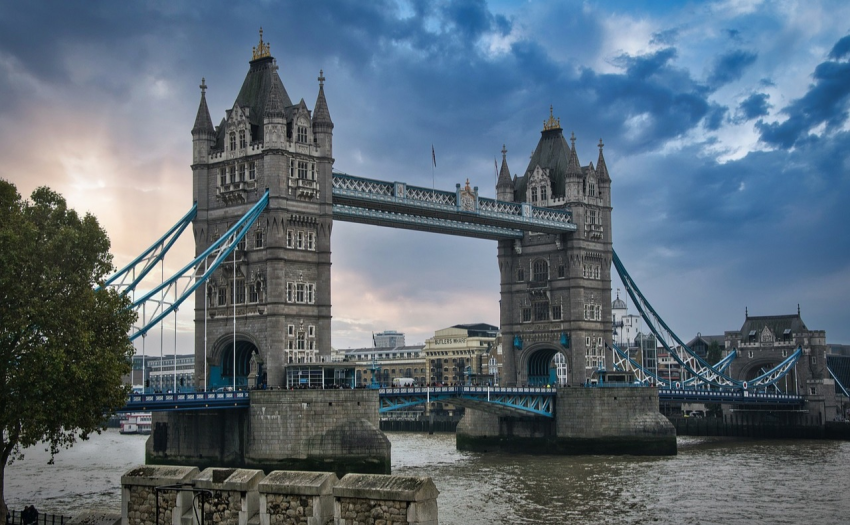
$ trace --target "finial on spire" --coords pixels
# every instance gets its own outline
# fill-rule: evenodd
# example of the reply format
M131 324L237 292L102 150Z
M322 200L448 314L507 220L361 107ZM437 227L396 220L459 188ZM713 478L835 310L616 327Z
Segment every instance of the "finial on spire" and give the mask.
M324 70L320 69L320 74L318 78L316 79L319 81L320 85L320 87L322 87L325 80L326 80L324 76L323 75L323 71Z
M797 312L798 317L800 316L801 312L800 308L800 304L798 302L798 314Z
M570 141L571 141L571 145L573 148L574 149L576 138L574 132L571 132L571 136Z
M202 95L205 94L206 88L207 90L207 86L205 83L205 77L202 77L202 82L199 86L202 92Z
M263 42L263 30L260 26L259 35L259 43L257 47L253 47L252 60L257 60L261 58L270 57L270 44Z
M503 147L501 151L503 157L503 161L506 159L506 155L507 151L506 147L503 143Z
M745 318L748 318L748 307L745 306Z
M553 107L554 106L550 105L550 116L548 120L544 122L544 131L552 130L561 128L560 123L560 119L558 118L556 119L553 114Z
M600 137L598 146L600 151L601 152L604 146L604 144L601 137Z

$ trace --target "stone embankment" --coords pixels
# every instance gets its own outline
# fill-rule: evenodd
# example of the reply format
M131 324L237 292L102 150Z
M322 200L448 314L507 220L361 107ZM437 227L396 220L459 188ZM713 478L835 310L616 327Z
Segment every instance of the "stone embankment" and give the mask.
M340 479L332 472L274 471L267 476L260 470L232 468L210 468L200 471L197 467L177 466L138 466L122 475L122 504L121 525L155 525L161 523L176 525L350 525L371 523L386 525L438 525L437 500L438 492L431 478L364 474L349 474Z

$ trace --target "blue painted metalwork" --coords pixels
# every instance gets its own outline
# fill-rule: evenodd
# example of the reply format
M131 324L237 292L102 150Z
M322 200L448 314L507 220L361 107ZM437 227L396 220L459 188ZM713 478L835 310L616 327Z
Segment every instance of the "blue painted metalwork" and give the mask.
M333 204L333 211L334 219L352 222L440 233L493 240L510 238L521 239L523 235L522 231L487 225L464 222L440 218L420 216L339 204Z
M741 389L708 390L704 389L674 389L658 388L659 401L693 402L698 403L717 403L751 405L802 405L805 401L803 396L788 394L753 392Z
M567 209L541 208L525 203L513 203L478 197L476 192L461 190L459 183L455 192L450 192L411 186L401 182L390 182L351 176L346 174L333 173L333 186L334 217L341 220L405 228L492 239L506 239L521 238L524 231L555 234L575 232L577 228L572 221L572 212Z
M616 253L612 250L613 263L628 293L652 332L671 356L691 377L686 379L695 379L694 383L711 387L726 388L758 389L776 383L792 369L802 354L802 349L798 348L792 355L772 369L750 381L737 380L728 376L725 371L715 368L694 352L668 327L641 292L623 265ZM660 384L666 385L670 382L656 378Z
M150 320L142 319L142 324L130 337L131 341L143 335L168 315L173 312L205 282L220 265L233 251L268 204L269 194L267 190L254 206L222 236L197 257L159 285L133 302L132 307L138 309L150 301L154 306ZM167 297L172 291L176 291L174 300L170 303L161 298ZM178 283L185 280L184 289L178 290Z
M169 250L195 217L197 213L197 203L195 203L187 214L183 217L162 236L130 263L107 279L102 286L98 286L96 290L106 287L117 287L123 296L135 289L138 284L164 257ZM136 274L135 270L142 261L146 264ZM125 284L126 277L130 277L134 280Z
M478 403L487 403L495 407L502 407L509 411L525 413L550 418L554 418L554 400L558 392L551 388L515 387L491 387L456 386L452 387L423 387L383 388L379 390L380 408L381 413L402 409L435 401L445 401L462 406L466 400Z
M117 413L194 410L232 408L249 408L249 391L243 391L214 391L212 392L204 392L157 394L131 394L126 405L117 411Z

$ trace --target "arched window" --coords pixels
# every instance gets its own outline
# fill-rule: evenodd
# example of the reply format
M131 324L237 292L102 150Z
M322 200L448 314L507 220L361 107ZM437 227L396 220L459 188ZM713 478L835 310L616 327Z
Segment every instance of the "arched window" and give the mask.
M239 133L239 145L240 149L242 149L246 148L247 144L246 138L246 134L245 130L240 130Z
M232 131L229 135L229 142L231 152L236 150L236 133Z
M548 281L548 265L546 261L542 259L537 259L533 264L533 281L539 283Z

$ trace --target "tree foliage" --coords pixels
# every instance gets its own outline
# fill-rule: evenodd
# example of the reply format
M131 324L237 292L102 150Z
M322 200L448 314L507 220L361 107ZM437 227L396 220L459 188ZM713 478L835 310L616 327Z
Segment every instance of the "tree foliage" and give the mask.
M29 201L22 199L14 185L0 178L0 380L0 424L2 431L0 442L0 519L5 520L4 476L6 464L20 456L22 448L44 442L52 454L99 430L107 416L126 403L128 389L121 378L131 371L132 348L128 332L137 315L129 307L129 300L110 290L95 291L94 286L105 279L112 270L109 239L91 214L81 217L68 207L62 196L44 187L35 190Z

